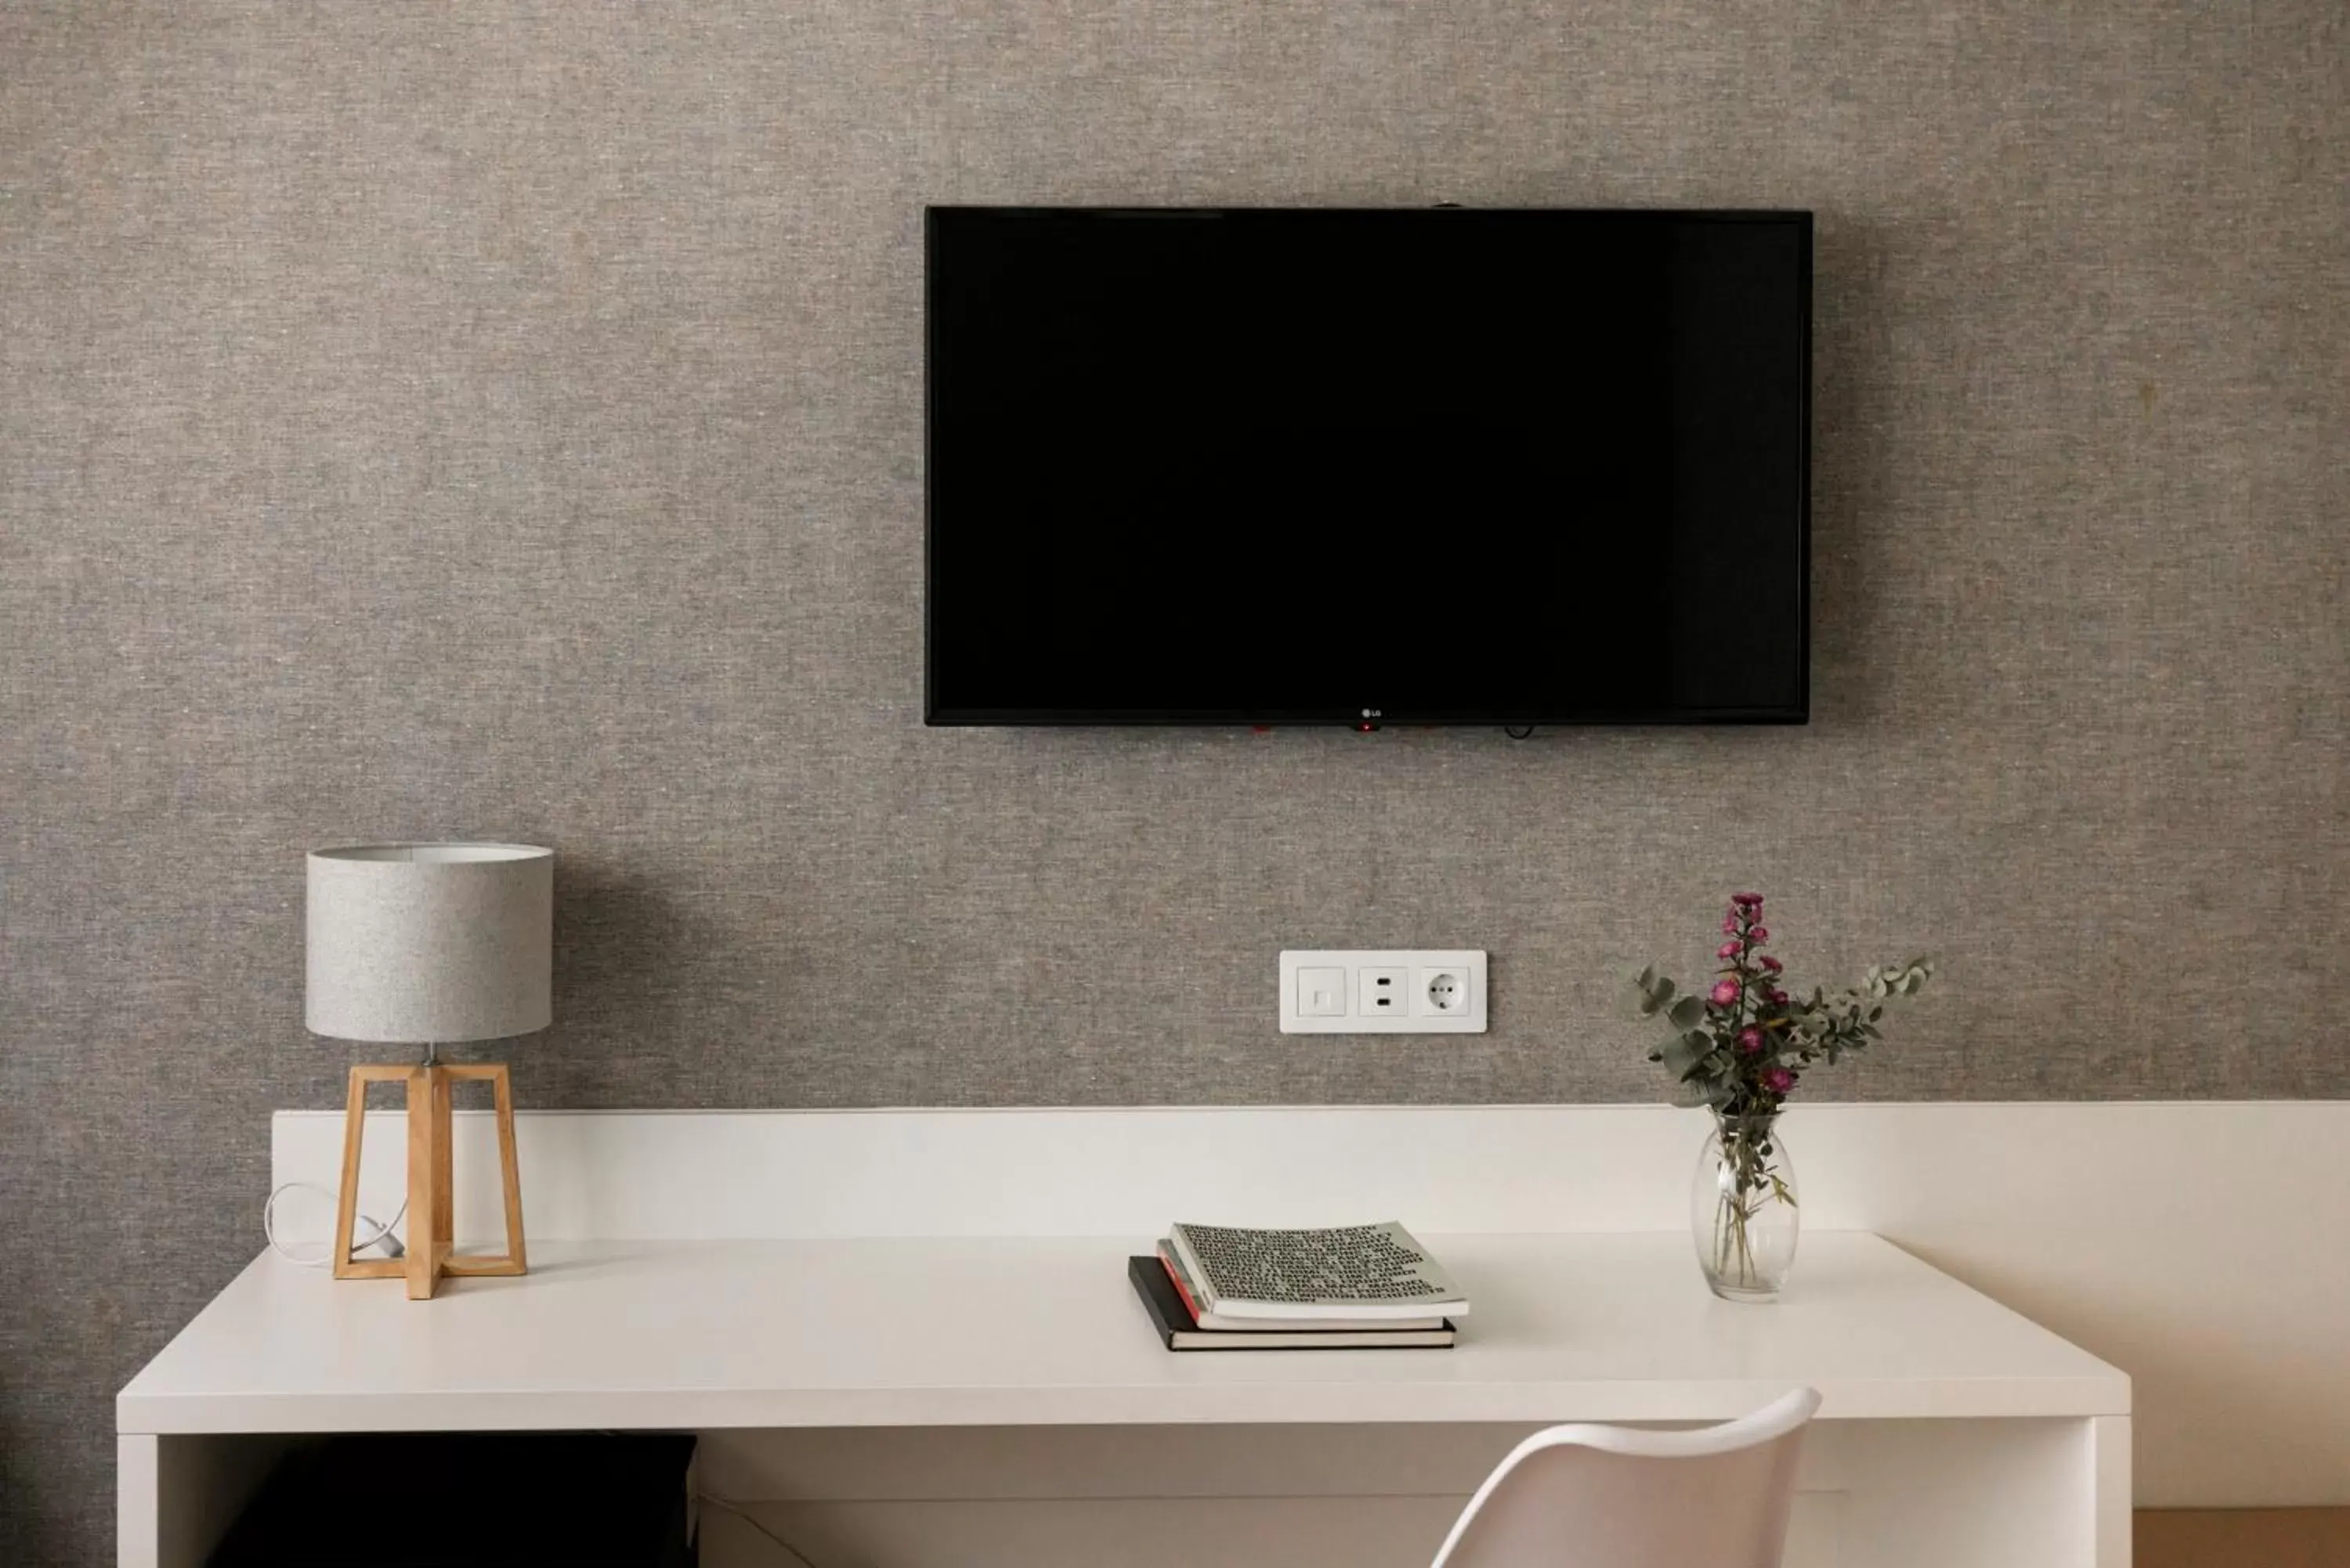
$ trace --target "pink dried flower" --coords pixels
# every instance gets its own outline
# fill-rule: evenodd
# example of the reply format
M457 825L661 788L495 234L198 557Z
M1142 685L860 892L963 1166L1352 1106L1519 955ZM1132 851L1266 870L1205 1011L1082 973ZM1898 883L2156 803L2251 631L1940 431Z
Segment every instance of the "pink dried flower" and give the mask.
M1778 959L1769 956L1762 956L1759 961L1761 967L1768 972L1775 975L1783 971L1783 966Z
M1725 960L1733 959L1739 956L1742 950L1741 944L1737 941L1733 940L1723 943L1717 950L1717 958Z
M1741 1030L1736 1037L1738 1048L1741 1052L1751 1054L1761 1052L1763 1045L1763 1034L1761 1028L1750 1025Z
M1732 894L1731 900L1732 905L1742 909L1759 910L1763 902L1763 897L1758 893L1747 892Z
M1797 1081L1796 1075L1783 1067L1773 1067L1762 1075L1761 1080L1764 1087L1775 1094L1784 1096L1794 1088Z
M1714 985L1710 993L1710 999L1715 1005L1731 1006L1738 1002L1742 993L1740 982L1735 978L1724 978Z
M1770 933L1767 928L1758 925L1750 931L1750 940L1755 945L1760 945L1769 940Z
M1769 987L1764 990L1763 995L1766 1001L1774 1005L1785 1005L1790 1000L1788 992L1776 987Z
M1740 933L1741 924L1736 915L1733 913L1725 917L1722 922L1721 929L1725 934L1734 936Z

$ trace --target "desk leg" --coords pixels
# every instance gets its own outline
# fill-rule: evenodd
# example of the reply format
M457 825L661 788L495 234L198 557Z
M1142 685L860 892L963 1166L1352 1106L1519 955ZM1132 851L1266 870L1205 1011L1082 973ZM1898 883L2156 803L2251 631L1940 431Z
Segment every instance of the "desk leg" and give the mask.
M118 1435L118 1568L161 1568L160 1518L159 1438L151 1434Z
M2098 1417L2085 1422L2092 1539L2084 1559L2097 1568L2132 1568L2132 1471L2131 1419L2127 1417Z
M217 1436L125 1434L118 1436L118 1568L203 1568L216 1543L294 1439L273 1435Z

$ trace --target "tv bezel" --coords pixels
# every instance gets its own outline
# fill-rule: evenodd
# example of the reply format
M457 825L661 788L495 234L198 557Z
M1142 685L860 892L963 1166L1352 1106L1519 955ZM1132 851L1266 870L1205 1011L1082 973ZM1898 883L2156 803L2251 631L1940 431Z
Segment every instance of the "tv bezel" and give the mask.
M1807 725L1810 719L1814 214L1810 210L1534 207L1472 208L1447 203L1430 207L1114 206L942 203L924 207L923 347L923 720L927 727L1319 727L1360 730L1387 728ZM1792 704L1762 707L1521 711L1469 706L1431 714L1367 709L1352 713L1274 708L1155 709L1045 709L941 706L937 700L937 649L931 621L934 595L932 442L936 422L934 358L936 353L935 265L940 218L958 213L1127 215L1198 214L1243 212L1255 214L1316 213L1425 216L1455 213L1518 213L1612 222L1702 222L1793 225L1802 237L1796 290L1800 329L1798 458L1796 699Z

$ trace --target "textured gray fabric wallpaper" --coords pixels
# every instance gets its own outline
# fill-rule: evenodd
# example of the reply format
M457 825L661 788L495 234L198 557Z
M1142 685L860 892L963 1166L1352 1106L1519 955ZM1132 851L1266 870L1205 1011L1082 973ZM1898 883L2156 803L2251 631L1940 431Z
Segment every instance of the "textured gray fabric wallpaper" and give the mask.
M224 4L0 8L0 1561L109 1561L111 1391L257 1248L269 1108L334 1103L349 1052L301 1028L303 848L359 837L464 835L558 847L557 1027L514 1050L518 1096L536 1106L1638 1099L1658 1092L1602 976L1610 958L1700 960L1719 895L1760 886L1797 974L1832 977L1896 949L1942 954L1945 981L1827 1092L1848 1096L2323 1096L2350 1092L2334 981L2350 914L2345 568L2350 561L2350 45L2339 0L2246 5L1455 0L1443 4L932 0L619 5ZM1789 205L1817 210L1816 715L1808 730L1547 734L927 732L920 726L920 210L925 202L1420 203ZM1284 1039L1272 1023L1280 946L1480 945L1493 950L1492 1033L1474 1039Z

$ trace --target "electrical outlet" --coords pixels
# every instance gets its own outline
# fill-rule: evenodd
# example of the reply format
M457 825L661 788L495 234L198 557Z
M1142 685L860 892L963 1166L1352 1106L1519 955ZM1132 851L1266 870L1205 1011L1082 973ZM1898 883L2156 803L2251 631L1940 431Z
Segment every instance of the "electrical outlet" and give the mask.
M1414 1010L1426 1016L1447 1017L1464 1014L1470 1002L1470 984L1466 969L1453 966L1432 966L1412 970L1410 994Z
M1483 1033L1486 1027L1486 954L1481 950L1284 950L1280 956L1280 1027L1283 1033Z

